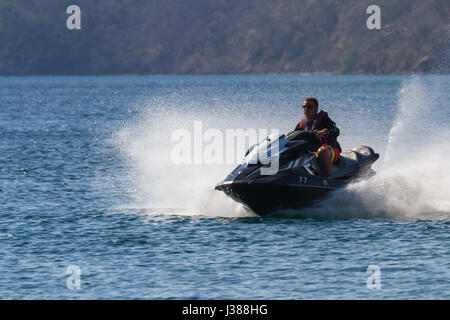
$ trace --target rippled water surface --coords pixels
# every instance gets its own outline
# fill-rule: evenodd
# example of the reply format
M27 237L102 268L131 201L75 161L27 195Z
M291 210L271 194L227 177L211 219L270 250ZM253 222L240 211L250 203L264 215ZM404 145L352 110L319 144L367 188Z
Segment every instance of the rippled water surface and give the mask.
M448 155L450 151L449 76L291 76L24 77L2 77L0 83L0 298L5 299L312 299L450 299L450 256L449 252L450 204ZM195 121L201 121L204 132L208 129L276 129L285 132L293 129L300 118L299 105L305 96L315 96L341 129L340 142L345 150L363 144L371 146L381 155L374 168L378 175L369 180L353 184L313 207L281 217L261 218L247 212L212 188L230 172L242 156L236 152L235 162L174 165L171 158L174 142L171 138L174 130L182 128L192 133ZM368 289L368 265L379 266L381 289ZM80 270L80 282L71 281L77 277L73 270Z

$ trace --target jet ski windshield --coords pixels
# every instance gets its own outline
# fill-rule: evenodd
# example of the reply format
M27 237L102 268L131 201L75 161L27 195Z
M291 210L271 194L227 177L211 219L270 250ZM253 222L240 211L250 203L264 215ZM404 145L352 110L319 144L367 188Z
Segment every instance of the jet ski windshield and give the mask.
M275 135L269 136L258 144L255 145L249 148L243 161L242 164L246 166L251 165L264 165L268 164L272 161L278 161L282 158L310 150L312 144L308 141L300 139L296 139L290 140L284 135Z
M283 135L273 135L269 136L262 141L258 144L251 146L248 150L242 164L245 165L268 164L272 159L277 159L282 151L286 150L286 145L288 141L283 133Z

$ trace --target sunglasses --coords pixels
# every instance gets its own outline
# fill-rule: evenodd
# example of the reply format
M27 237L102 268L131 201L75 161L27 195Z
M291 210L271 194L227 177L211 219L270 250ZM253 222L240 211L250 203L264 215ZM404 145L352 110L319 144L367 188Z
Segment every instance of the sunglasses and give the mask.
M311 105L304 105L303 108L306 109L311 109L315 106Z

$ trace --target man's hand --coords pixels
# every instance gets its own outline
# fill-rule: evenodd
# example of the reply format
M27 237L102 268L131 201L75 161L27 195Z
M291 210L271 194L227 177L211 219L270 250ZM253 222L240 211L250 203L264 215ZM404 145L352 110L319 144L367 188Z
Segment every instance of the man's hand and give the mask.
M320 131L319 130L316 134L316 138L319 140L323 140L322 139L327 137L328 133L329 132L325 129Z

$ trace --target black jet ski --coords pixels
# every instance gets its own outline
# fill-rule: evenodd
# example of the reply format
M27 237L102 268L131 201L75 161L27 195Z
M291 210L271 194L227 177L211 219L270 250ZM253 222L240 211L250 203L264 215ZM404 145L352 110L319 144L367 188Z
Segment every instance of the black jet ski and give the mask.
M342 152L339 160L333 167L333 178L328 178L323 176L318 160L313 151L315 147L314 143L304 139L305 135L304 131L294 131L288 134L276 136L269 136L260 143L249 148L242 163L229 174L226 179L218 184L214 189L222 191L228 196L240 203L260 216L265 216L278 211L288 209L301 209L324 197L330 191L345 187L348 183L357 179L375 174L370 166L379 158L379 154L375 153L373 149L367 146L360 146L351 150Z

